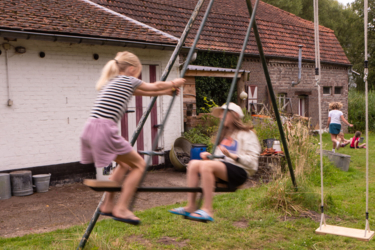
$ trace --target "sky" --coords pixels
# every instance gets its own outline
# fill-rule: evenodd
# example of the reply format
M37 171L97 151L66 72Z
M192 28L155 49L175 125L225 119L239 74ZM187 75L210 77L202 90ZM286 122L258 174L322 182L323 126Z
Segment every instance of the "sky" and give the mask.
M354 1L355 0L336 0L339 2L345 5L348 3L350 3Z

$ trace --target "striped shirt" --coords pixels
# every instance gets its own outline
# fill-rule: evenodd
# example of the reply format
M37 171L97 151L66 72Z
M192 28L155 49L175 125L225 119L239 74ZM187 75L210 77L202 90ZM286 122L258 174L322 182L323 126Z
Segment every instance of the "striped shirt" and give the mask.
M91 117L95 118L99 118L110 119L117 123L124 115L128 104L135 90L142 82L142 81L136 78L123 75L118 75L110 80L100 91L91 112Z

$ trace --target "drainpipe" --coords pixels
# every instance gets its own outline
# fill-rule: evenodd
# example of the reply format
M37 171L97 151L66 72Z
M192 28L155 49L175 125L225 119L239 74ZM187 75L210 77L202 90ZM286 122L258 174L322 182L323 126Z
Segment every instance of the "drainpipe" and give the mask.
M298 45L299 49L298 60L298 80L296 84L294 81L291 83L292 87L299 84L301 81L302 65L302 49L303 45Z
M3 46L3 47L5 50L5 59L6 73L6 77L7 91L8 97L7 106L12 106L13 104L13 100L12 102L10 92L9 75L8 58L8 51L11 47L12 46L8 43L4 43Z

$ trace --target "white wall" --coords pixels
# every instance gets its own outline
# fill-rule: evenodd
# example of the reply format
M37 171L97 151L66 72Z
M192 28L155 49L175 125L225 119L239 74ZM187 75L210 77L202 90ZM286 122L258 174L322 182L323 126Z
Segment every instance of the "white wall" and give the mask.
M13 47L8 53L10 94L14 104L10 107L6 106L8 101L6 81L5 52L3 48L0 57L0 171L22 168L80 161L80 147L79 136L87 119L96 96L95 83L104 64L115 56L118 51L123 51L124 47L76 44L27 40L18 39L9 43L13 46L24 46L28 52L24 54L16 54ZM174 141L181 133L181 123L180 100L176 100L172 113L166 127L162 143L166 150L170 149ZM166 65L172 52L166 51L145 49L125 48L138 55L143 64L159 64L159 77ZM161 109L164 116L169 103L170 97L162 97ZM176 64L167 79L178 77L178 68ZM41 50L47 54L45 58L38 57ZM93 53L99 54L99 60L93 60ZM1 37L0 43L6 42Z

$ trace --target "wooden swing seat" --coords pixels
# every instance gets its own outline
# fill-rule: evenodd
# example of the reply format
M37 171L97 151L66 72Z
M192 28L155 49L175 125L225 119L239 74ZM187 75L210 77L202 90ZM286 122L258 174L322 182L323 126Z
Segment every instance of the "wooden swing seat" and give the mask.
M321 229L321 231L319 226L319 228L315 230L315 233L323 235L329 234L334 235L349 237L357 239L361 241L369 241L373 238L374 234L374 231L368 231L365 237L365 230L361 229L358 229L343 227L328 225L322 225Z
M100 181L93 179L84 179L83 184L89 187L95 191L101 192L105 191L112 192L121 192L121 187L117 182L111 181ZM202 192L202 188L198 187L193 188L185 187L138 187L137 192ZM238 189L229 189L228 187L224 186L218 186L215 188L215 192L234 192Z

